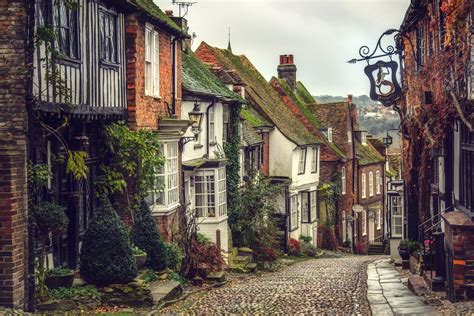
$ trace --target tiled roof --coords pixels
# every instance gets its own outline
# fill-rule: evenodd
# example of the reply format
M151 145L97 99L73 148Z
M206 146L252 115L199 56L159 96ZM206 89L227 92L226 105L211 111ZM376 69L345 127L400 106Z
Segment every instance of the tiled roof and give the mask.
M251 146L252 146L264 143L263 142L262 137L257 134L252 126L248 121L244 120L242 123L243 128L242 133L243 131L243 138L246 143Z
M230 90L215 77L200 61L191 51L182 53L182 85L185 92L210 96L215 96L221 99L228 100L243 100L236 94Z
M319 144L320 142L291 112L282 101L277 93L272 87L244 55L237 56L226 50L213 47L203 42L198 49L207 49L212 52L218 63L224 68L228 70L234 69L239 76L246 85L246 97L259 113L264 116L270 121L289 139L298 145L302 145Z
M368 145L363 145L358 141L356 139L356 153L357 157L359 160L359 165L367 165L377 163L383 163L385 160L383 156L369 143L366 144Z
M367 140L376 148L386 148L387 146L378 138L368 138Z
M210 68L210 69L214 75L218 78L221 83L226 84L236 84L236 82L233 78L233 77L228 74L228 72L227 72L221 68L220 68L212 67L214 68Z
M316 115L311 109L316 102L314 99L301 82L297 81L296 89L293 91L286 81L287 80L282 79L278 79L274 77L271 82L277 81L278 85L282 88L287 97L291 99L295 105L296 105L307 120L314 128L314 134L316 134L319 140L335 152L337 156L344 158L348 155L343 148L345 146L340 146L333 142L329 142L324 135L319 132L321 125Z
M156 19L164 25L164 26L177 33L185 35L182 29L170 18L151 0L126 0L136 6L152 17Z
M271 123L253 109L248 107L245 107L241 109L240 116L244 119L253 127L266 127L273 126L273 124Z

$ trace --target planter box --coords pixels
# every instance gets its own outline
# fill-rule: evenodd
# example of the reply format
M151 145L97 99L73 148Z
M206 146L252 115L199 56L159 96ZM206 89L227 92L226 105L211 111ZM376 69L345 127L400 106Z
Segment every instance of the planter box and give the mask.
M46 286L50 289L56 289L60 287L64 287L68 288L72 287L74 281L74 277L75 273L71 272L71 273L66 275L50 276L46 276L45 281Z

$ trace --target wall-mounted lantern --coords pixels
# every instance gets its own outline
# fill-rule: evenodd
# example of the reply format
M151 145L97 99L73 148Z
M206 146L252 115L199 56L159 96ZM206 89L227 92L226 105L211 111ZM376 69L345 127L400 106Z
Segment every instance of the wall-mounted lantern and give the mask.
M185 144L193 140L197 140L199 135L201 131L202 122L204 114L204 113L200 111L200 104L196 101L192 110L187 114L189 115L189 119L191 122L191 130L194 135L193 137L182 137L180 141L181 148L183 148Z

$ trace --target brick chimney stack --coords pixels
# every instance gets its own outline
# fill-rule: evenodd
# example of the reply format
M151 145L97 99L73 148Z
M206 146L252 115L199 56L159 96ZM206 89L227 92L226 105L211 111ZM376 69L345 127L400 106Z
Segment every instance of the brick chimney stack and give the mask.
M353 95L352 94L348 94L347 96L348 100L348 103L351 104L353 103Z
M296 73L297 69L295 65L294 64L294 57L291 53L290 55L280 55L280 64L279 64L277 69L278 73L278 78L282 79L286 79L285 80L292 89L295 90L296 86Z
M165 14L169 17L173 17L174 15L173 14L173 10L165 10Z

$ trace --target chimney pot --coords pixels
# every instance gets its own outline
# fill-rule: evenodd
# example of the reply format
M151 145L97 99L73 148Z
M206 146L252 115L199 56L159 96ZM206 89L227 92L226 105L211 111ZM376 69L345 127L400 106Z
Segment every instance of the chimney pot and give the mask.
M173 10L165 10L165 14L169 17L173 17Z

